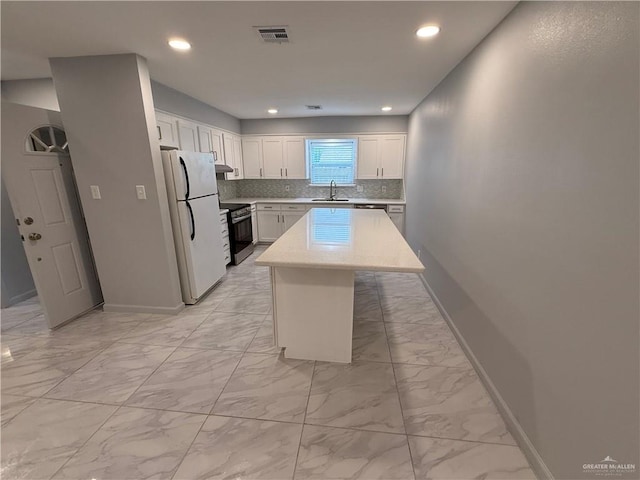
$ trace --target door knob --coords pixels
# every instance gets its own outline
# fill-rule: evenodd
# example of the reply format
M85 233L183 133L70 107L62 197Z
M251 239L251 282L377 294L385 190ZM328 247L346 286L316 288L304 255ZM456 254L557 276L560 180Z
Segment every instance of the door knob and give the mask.
M24 224L29 225L33 224L34 221L33 218L29 217L26 217L24 220Z
M34 241L40 240L42 237L42 235L38 233L32 233L28 235L29 240Z

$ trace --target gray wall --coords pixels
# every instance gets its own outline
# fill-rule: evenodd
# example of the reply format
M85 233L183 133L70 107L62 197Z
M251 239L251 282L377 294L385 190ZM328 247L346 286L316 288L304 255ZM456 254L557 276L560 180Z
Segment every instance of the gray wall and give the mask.
M428 282L554 476L562 479L591 477L582 472L582 464L600 462L607 454L622 463L640 464L638 456L639 303L639 64L638 3L523 2L417 107L410 117L407 169L407 237L412 246L422 252Z
M240 133L240 120L218 109L185 94L152 80L151 86L155 108L231 131ZM54 84L52 78L41 78L43 79L7 80L0 82L2 99L9 102L58 111L60 110Z
M194 120L211 125L234 132L241 133L240 120L218 109L176 90L154 81L151 84L155 108L179 115Z
M157 140L151 88L146 62L136 54L87 57L55 58L50 60L78 187L105 301L105 310L171 312L181 308L182 303L159 145ZM147 200L137 200L135 185L145 185ZM102 200L91 199L90 185L99 185Z
M52 78L42 78L40 79L10 80L1 81L0 86L1 96L4 101L51 110L59 111L60 110Z
M37 294L33 280L16 223L16 218L13 212L3 179L0 186L1 232L1 267L2 290L1 303L2 309Z
M408 116L400 115L386 115L382 116L357 116L285 118L241 120L242 134L274 134L278 135L289 134L317 134L384 133L406 133L408 126Z

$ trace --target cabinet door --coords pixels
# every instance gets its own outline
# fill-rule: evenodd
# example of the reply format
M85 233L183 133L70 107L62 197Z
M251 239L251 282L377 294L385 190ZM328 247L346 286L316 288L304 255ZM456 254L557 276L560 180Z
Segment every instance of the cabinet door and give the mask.
M306 163L304 137L284 137L283 142L284 161L285 171L285 177L292 179L304 179L308 178Z
M283 220L282 224L283 226L283 233L287 231L290 227L303 217L306 213L306 211L301 212L285 212L280 216Z
M240 137L233 135L233 144L234 158L237 174L236 179L244 179L243 157L242 146Z
M180 149L185 151L198 152L199 150L196 124L182 120L178 120L178 136L180 143Z
M262 160L262 143L261 138L242 138L242 152L244 172L244 178L251 179L258 179L262 178L263 171Z
M211 130L208 126L198 125L197 129L199 144L199 151L203 153L213 153L212 135Z
M389 216L391 220L395 225L403 236L404 236L404 213L389 213Z
M282 234L281 213L277 211L257 211L258 223L258 237L260 242L274 242Z
M405 147L405 135L385 135L380 138L380 177L387 179L403 179L403 174Z
M156 121L160 146L172 147L179 148L179 143L177 133L177 119L161 112L156 112Z
M362 136L358 138L358 150L357 173L357 179L374 179L379 178L379 168L378 164L379 148L379 140L378 136Z
M283 146L282 145L282 137L263 137L262 141L263 157L264 178L268 178L277 179L284 178Z
M257 214L256 210L253 210L254 206L252 208L251 218L252 224L252 239L253 239L252 243L255 244L258 242L259 235L258 232L258 221Z
M222 132L218 130L214 129L210 129L211 135L212 150L214 157L214 163L217 164L224 165L225 163L224 154L222 146Z
M226 173L224 177L228 180L233 180L237 179L238 174L234 157L234 153L233 136L227 133L223 133L223 139L224 161L225 164L230 167L233 168L233 172Z

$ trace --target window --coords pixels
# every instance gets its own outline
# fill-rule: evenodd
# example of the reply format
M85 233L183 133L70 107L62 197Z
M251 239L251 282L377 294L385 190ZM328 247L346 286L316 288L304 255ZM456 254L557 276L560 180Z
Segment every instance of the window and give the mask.
M65 132L60 128L52 126L44 126L35 129L30 133L26 143L27 151L33 152L54 153L69 153L68 144Z
M307 148L307 157L309 162L311 182L312 185L328 185L333 179L338 185L353 184L355 179L356 147L357 143L357 139L308 139L306 144Z

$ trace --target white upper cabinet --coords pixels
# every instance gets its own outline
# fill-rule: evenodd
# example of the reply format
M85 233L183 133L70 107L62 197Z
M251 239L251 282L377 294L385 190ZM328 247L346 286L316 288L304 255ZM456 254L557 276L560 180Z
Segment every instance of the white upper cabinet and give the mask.
M403 176L406 135L369 135L358 137L358 152L357 179L402 179Z
M386 179L402 179L403 175L405 151L405 145L406 135L386 135L381 137L380 144L380 177Z
M379 138L376 136L372 136L368 137L358 137L357 179L379 179L379 168L378 164L379 158Z
M156 114L157 129L160 146L179 148L179 142L177 132L177 119L162 112L155 112Z
M263 137L262 142L264 177L268 179L278 179L285 178L285 174L283 156L283 143L281 137Z
M308 178L306 163L304 137L296 136L256 136L242 138L245 173L245 178L266 179L304 179Z
M233 172L225 174L227 180L238 180L244 178L243 175L242 158L240 140L236 135L225 132L223 134L223 139L225 164L232 168Z
M212 150L214 157L214 163L217 164L224 165L225 163L223 148L222 143L222 132L216 129L210 129Z
M244 178L251 179L258 179L263 178L263 166L262 143L260 138L251 137L251 138L242 138L243 167L244 165Z
M212 139L211 128L202 125L198 125L197 128L199 143L199 151L202 153L213 153L213 144Z
M178 136L181 150L196 152L200 151L198 138L197 127L195 123L190 122L180 119L178 121Z
M303 137L296 137L288 136L283 138L283 147L285 174L285 178L296 179L304 179L308 178L305 153L305 143Z

